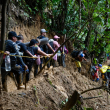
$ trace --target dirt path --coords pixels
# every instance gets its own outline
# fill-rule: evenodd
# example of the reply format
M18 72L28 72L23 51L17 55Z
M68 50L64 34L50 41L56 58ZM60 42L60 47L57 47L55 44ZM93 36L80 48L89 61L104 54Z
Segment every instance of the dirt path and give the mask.
M74 90L77 90L79 93L87 89L100 86L99 85L99 83L93 82L83 75L86 71L86 75L87 73L85 67L83 67L82 74L78 73L74 64L74 62L70 64L68 61L66 69L61 66L60 67L56 67L48 71L49 70L45 70L43 73L43 74L38 75L37 78L30 80L28 84L26 84L30 87L26 90L19 90L11 92L12 93L3 92L2 102L3 106L3 110L60 110L62 101L63 101L70 96L71 96ZM107 105L107 95L106 91L102 90L95 90L86 93L82 95L84 98L88 97L92 97L100 95L102 96L104 96L96 99L94 99L84 100L84 104L83 107L87 107L92 108L95 110L109 110L110 106L110 105ZM108 94L108 98L110 102L110 97Z

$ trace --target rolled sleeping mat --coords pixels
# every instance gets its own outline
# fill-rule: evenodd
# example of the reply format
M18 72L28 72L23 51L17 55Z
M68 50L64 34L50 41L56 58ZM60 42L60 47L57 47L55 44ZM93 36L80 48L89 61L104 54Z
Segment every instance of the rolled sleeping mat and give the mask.
M48 43L49 42L49 38L45 37L47 38L39 39L40 41L40 45L43 45Z
M43 45L48 43L49 42L49 38L37 39L39 38L36 39L39 43L40 41L40 45ZM30 46L29 45L30 42L24 43L26 46Z

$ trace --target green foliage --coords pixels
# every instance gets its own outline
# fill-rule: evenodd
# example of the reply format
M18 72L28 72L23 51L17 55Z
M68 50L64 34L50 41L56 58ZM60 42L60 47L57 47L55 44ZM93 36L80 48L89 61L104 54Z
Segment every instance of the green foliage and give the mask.
M29 1L23 0L19 0L19 6L29 13L29 14L24 13L28 18L30 14L35 16L38 11L40 15L43 22L47 25L48 29L49 29L59 34L63 35L66 34L68 38L70 36L81 27L87 22L87 23L81 33L77 38L74 44L73 45L78 48L83 48L86 46L89 50L90 52L94 51L96 57L98 57L101 53L105 52L109 52L110 48L108 45L110 42L109 37L110 39L110 34L109 30L110 26L110 21L109 16L106 15L110 13L110 9L106 6L108 5L108 6L110 5L110 1L108 1L108 3L104 0L81 0L82 4L80 13L79 10L79 2L74 0L46 0L48 1L42 0L33 0ZM81 12L81 15L81 24L79 24L79 16ZM74 35L73 38L75 37ZM87 21L88 19L88 23Z

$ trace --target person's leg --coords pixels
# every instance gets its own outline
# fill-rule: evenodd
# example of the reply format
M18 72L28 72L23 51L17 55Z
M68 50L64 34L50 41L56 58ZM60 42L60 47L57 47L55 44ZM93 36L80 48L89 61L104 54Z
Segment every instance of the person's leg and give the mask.
M79 74L81 71L81 63L80 62L76 60L75 63L78 69Z
M38 65L35 64L34 67L34 77L36 77L38 72Z
M43 59L45 60L45 63L50 59L47 57ZM50 63L49 64L48 62L47 67L50 68Z
M96 71L95 75L96 79L96 83L97 82L99 81L99 77Z
M40 69L41 70L42 69L43 59L44 58L39 59L41 60Z
M12 68L12 72L16 75L16 79L18 84L18 89L24 89L25 87L23 84L23 73L18 69L19 70L13 69Z
M34 62L26 62L26 63L28 67L29 71L26 75L26 81L29 81L30 77L30 73L32 69L33 63Z
M80 74L81 70L81 67L78 67L78 71Z
M96 74L92 73L93 82L95 79L95 75Z
M53 60L53 64L52 64L54 68L55 66L55 61L56 60L52 59Z
M63 67L66 67L65 60L65 54L62 54L62 63Z

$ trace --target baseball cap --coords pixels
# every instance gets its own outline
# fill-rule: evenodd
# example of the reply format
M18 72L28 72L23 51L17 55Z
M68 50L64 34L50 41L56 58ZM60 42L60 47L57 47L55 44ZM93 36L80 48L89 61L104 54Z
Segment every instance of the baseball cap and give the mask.
M59 38L56 34L54 37L54 39L59 39L60 37Z
M35 45L37 42L35 39L32 39L29 44L29 46Z
M43 33L48 32L44 29L40 29L42 30L39 32Z
M8 38L10 38L14 37L19 38L19 36L17 36L16 32L12 31L11 30L8 34Z

